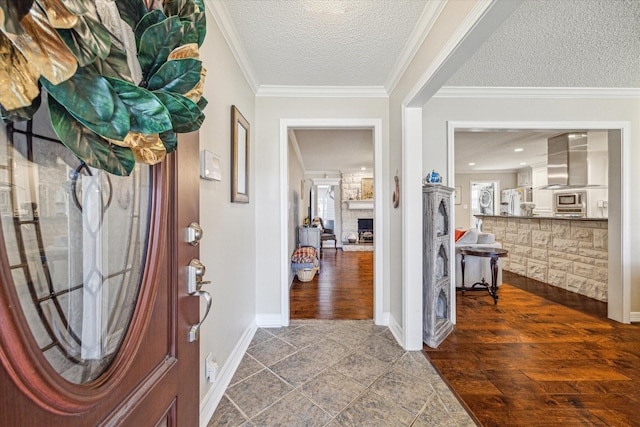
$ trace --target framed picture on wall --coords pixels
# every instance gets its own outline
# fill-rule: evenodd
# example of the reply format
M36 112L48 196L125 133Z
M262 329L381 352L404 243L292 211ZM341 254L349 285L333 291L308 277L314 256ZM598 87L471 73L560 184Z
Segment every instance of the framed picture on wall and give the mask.
M461 186L456 186L454 191L455 203L457 205L461 204L462 193L462 189Z
M231 164L231 171L232 175L231 184L231 202L244 203L249 203L249 164L250 142L250 127L249 123L234 105L231 109L231 151L232 155Z
M373 178L362 178L361 183L361 199L364 200L370 200L374 198L374 193Z

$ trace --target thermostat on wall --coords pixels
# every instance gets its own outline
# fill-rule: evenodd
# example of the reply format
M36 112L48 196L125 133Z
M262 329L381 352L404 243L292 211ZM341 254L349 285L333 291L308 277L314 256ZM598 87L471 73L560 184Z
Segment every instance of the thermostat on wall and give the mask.
M221 181L221 177L220 156L217 155L206 150L202 150L200 158L200 174L201 178L209 180L214 180Z

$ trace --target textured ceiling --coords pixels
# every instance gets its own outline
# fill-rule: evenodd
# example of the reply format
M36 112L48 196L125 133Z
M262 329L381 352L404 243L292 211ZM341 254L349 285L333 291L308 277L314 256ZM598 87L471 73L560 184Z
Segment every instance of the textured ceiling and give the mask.
M389 77L427 4L426 0L313 0L289 1L274 0L268 1L226 0L225 4L241 43L248 56L259 85L318 86L383 86Z
M351 172L361 170L362 167L366 167L368 171L372 171L374 166L374 149L373 134L371 130L335 130L321 129L315 130L299 129L294 131L295 136L302 155L305 168L307 172Z
M446 82L445 86L551 87L619 87L640 88L640 0L573 0L551 1L528 0L523 3L458 71Z

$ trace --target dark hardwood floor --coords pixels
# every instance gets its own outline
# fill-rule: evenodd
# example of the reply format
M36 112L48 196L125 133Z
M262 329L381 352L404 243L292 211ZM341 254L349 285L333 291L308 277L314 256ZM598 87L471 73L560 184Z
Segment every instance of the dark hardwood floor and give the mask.
M424 348L427 355L482 426L640 426L640 326L620 324L606 319L606 304L505 272L497 306L486 293L457 294L457 324L453 333L436 349Z
M373 252L347 252L328 248L324 248L320 263L320 271L311 282L301 282L295 278L290 290L290 319L373 319Z

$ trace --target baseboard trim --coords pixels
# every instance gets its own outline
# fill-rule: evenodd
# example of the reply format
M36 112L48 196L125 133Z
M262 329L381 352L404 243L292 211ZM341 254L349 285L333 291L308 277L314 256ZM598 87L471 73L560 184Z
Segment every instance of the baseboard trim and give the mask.
M630 315L630 322L640 322L640 312L631 312Z
M257 329L255 322L247 328L238 342L221 370L219 375L216 381L206 394L200 403L200 411L199 415L200 419L200 427L207 427L209 421L212 417L219 403L222 398L246 352L247 349Z
M388 312L389 317L388 322L388 327L394 337L400 346L404 348L405 347L404 342L404 333L403 329L393 316Z
M282 318L281 314L256 314L256 323L257 327L269 328L272 327L281 327L283 326L282 322Z

